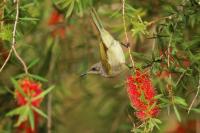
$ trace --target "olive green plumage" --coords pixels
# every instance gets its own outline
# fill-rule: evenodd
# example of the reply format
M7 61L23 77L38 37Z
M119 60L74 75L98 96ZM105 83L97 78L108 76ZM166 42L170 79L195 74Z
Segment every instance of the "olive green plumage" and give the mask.
M115 40L111 34L106 30L104 28L94 8L91 11L91 15L95 25L97 28L101 37L99 45L100 55L101 61L93 65L87 72L87 74L99 74L105 77L112 77L117 75L123 71L126 67L125 62L125 57L119 41Z

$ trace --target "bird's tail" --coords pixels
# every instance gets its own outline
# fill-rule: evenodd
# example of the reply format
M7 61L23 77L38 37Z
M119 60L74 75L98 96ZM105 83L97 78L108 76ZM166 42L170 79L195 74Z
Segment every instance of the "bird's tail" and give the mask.
M93 7L91 10L91 15L94 22L96 26L99 31L100 33L103 28L104 30L104 28L100 19L95 9Z

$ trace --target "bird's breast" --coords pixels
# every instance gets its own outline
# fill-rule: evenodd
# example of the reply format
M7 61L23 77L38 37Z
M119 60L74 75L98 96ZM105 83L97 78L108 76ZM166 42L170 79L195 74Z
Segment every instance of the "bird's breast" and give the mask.
M112 66L117 66L121 64L124 64L125 62L125 57L122 49L119 42L115 41L117 42L112 43L114 44L110 46L110 49L109 47L107 51L108 61L112 68Z

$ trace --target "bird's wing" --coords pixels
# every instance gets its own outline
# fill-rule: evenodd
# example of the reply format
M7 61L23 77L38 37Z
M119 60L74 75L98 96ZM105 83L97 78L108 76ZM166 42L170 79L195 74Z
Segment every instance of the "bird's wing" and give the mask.
M100 19L95 9L93 8L92 7L91 14L93 21L95 24L99 32L101 33L101 30L104 29L104 28Z
M93 8L92 7L91 14L93 21L99 32L102 40L106 47L109 48L112 43L114 39L110 33L106 30L105 30L101 21L95 9Z
M107 49L104 43L101 41L99 46L100 48L100 52L101 62L103 66L103 68L107 74L110 74L111 72L111 67L108 61L108 57L106 52L107 50Z

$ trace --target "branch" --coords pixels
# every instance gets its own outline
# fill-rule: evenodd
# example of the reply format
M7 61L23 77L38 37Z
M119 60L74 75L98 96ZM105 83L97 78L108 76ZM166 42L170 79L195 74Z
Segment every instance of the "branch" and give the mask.
M16 5L16 14L15 19L14 26L12 34L12 46L9 52L9 54L6 59L1 68L0 67L0 71L1 73L4 67L5 67L10 58L13 51L14 51L14 53L18 60L20 61L24 68L25 73L28 74L28 68L24 61L23 60L19 55L18 52L17 52L15 47L16 43L16 33L17 25L19 17L19 1L21 0L14 0L14 2Z
M171 49L172 38L174 33L171 33L169 40L167 51L168 51L167 60L167 66L169 70L170 68L170 64L171 66L170 61L171 50L170 47ZM170 97L172 98L172 103L174 103L173 100L173 94L172 90L173 92L171 83L172 81L172 75L170 71L169 76L170 83L167 84L167 85L169 96ZM174 27L176 28L177 24L177 22Z
M131 54L131 49L129 45L129 41L127 31L125 17L125 0L122 0L122 9L123 23L124 29L126 40L126 42L128 46L128 50L130 59L132 63L133 68L135 71L134 67L135 69L135 64L133 58Z
M159 21L167 19L171 19L177 15L175 14L172 15L159 18L156 19L149 22L147 26L150 26L158 22Z
M188 114L189 114L192 107L195 101L196 100L200 90L200 73L199 75L199 81L196 94L191 103L188 109Z

